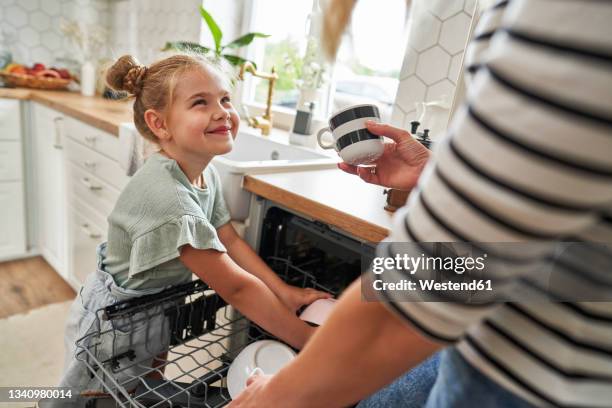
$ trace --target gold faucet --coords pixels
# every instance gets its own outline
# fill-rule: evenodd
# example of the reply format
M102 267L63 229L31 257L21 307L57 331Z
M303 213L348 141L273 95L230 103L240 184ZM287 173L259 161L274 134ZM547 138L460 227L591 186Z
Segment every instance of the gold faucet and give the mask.
M251 117L247 116L247 123L252 127L261 129L262 135L268 136L272 127L272 115L271 110L274 87L274 85L278 77L274 65L271 69L271 73L259 72L255 68L251 62L246 62L240 66L239 80L244 80L244 76L245 72L250 72L253 76L268 80L268 92L265 113L261 116Z

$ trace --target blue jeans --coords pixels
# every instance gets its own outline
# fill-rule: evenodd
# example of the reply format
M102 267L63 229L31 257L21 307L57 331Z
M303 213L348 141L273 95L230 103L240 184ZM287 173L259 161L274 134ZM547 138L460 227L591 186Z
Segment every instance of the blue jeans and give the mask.
M358 408L415 408L419 407L432 408L468 408L479 407L486 408L490 407L503 408L534 408L529 403L498 385L469 364L454 347L450 347L441 352L434 355L424 362L399 378L393 383L359 403Z
M396 407L409 408L420 408L425 406L431 390L436 380L438 372L441 353L436 353L420 364L397 379L392 383L366 399L362 400L357 406L357 408L392 408Z

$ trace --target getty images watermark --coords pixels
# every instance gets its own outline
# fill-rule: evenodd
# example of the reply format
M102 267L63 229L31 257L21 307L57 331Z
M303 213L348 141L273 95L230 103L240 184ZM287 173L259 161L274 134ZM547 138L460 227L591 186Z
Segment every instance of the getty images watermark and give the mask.
M612 301L612 243L539 242L533 243L411 243L383 242L378 246L375 258L362 259L362 292L365 300L376 301L383 299L412 302L421 301L456 302L468 304L482 304L513 301L528 302L569 301Z

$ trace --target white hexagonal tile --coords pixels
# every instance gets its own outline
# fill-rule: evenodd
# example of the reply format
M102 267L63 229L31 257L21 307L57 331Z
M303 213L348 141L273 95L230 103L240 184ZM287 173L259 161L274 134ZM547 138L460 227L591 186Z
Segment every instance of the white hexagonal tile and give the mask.
M16 0L0 0L0 8L5 8L14 4Z
M415 76L410 76L400 82L396 97L396 103L401 107L404 112L415 110L415 103L424 101L426 89L426 87L420 79Z
M19 30L19 38L24 45L31 47L38 45L40 41L39 33L30 27L25 27Z
M38 62L42 63L46 65L50 65L53 61L53 56L50 50L42 46L38 46L30 49L30 58L33 63L38 63Z
M464 0L445 0L443 1L427 1L428 8L431 13L441 19L441 20L445 20L452 16L456 14L463 9L464 3L463 5Z
M61 5L59 0L46 0L41 3L41 9L48 15L54 17L52 16L57 16L60 14L61 10Z
M410 35L408 40L411 47L415 49L418 52L422 51L437 43L441 26L441 22L428 12L423 12L418 19L415 19L411 25Z
M61 4L62 11L61 15L65 18L70 19L74 19L77 14L78 7L74 4L71 2L65 2Z
M454 96L455 85L448 80L449 79L445 79L437 83L428 87L426 94L426 101L441 101L450 102L452 99L453 94Z
M5 8L4 7L0 7L0 21L2 21L3 23L4 17L4 12Z
M458 54L451 58L451 61L448 74L448 78L451 82L456 83L458 80L460 73L463 54Z
M474 11L476 6L477 0L465 0L465 4L463 9L468 15L473 16Z
M419 78L422 79L425 84L430 85L442 79L447 77L447 75L451 56L442 49L436 46L420 54L417 64L416 73Z
M98 22L98 15L96 11L92 9L88 9L87 12L82 14L81 21L86 25L90 25L97 24Z
M41 34L41 44L47 48L52 51L56 51L60 49L62 45L62 40L60 36L54 32L47 31Z
M395 105L391 116L391 125L398 127L403 126L404 118L405 118L405 114L400 110L399 105Z
M400 80L414 74L416 70L416 67L418 56L417 52L410 47L405 53L400 74Z
M98 12L104 12L109 10L109 3L106 1L94 1L93 6Z
M443 22L439 40L439 44L451 54L454 54L461 51L465 48L471 20L472 19L463 12Z
M31 12L39 8L39 0L18 0L18 5L25 10L29 12Z
M26 25L28 21L27 15L25 11L19 7L15 6L11 6L6 9L6 19L9 24L16 28L20 28Z
M50 20L49 16L44 13L40 11L36 11L30 15L29 21L31 27L40 32L45 30L50 27Z

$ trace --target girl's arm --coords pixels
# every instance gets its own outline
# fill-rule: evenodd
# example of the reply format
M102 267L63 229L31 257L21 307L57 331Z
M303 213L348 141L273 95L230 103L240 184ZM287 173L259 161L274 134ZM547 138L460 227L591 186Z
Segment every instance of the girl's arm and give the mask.
M313 289L303 289L288 285L274 272L236 232L232 225L228 222L216 230L219 238L226 248L230 257L242 268L257 277L267 285L293 312L303 305L309 304L318 299L327 298L332 297L328 293L317 291Z
M298 319L261 280L247 272L235 263L227 254L210 249L200 250L185 244L181 249L180 259L188 268L213 289L227 302L236 308L243 314L269 332L285 341L294 347L301 349L314 331L313 327Z

